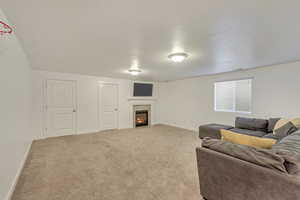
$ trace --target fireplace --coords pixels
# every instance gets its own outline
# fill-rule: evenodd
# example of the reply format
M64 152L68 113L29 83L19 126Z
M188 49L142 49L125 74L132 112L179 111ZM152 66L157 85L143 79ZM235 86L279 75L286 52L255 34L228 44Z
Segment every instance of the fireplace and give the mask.
M151 105L134 105L133 108L133 115L134 113L133 120L133 126L136 127L147 127L151 125Z
M136 127L147 126L148 126L148 111L146 110L142 110L140 111L136 111L135 115L136 117L135 116L135 121Z

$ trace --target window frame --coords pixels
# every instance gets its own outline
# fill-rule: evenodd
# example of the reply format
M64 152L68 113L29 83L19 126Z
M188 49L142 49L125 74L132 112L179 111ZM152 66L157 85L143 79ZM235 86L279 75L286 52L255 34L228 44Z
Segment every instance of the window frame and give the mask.
M233 79L217 81L214 82L214 111L217 112L237 113L242 114L252 114L253 110L253 82L254 78L252 77L246 77L248 78ZM237 81L241 81L243 80L250 80L251 82L251 90L250 106L250 110L249 112L245 111L237 111L236 108L236 86L234 89L234 94L235 98L233 100L233 110L219 109L217 109L217 96L216 91L217 83L228 82L235 82L235 86Z

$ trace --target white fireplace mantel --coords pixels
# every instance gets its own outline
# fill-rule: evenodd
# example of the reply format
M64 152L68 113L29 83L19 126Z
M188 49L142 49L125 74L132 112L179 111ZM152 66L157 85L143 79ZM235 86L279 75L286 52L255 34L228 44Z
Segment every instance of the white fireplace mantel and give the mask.
M130 97L129 96L128 101L157 101L157 98L155 97Z
M145 105L150 105L151 107L151 125L157 124L156 123L156 112L155 114L156 108L157 98L149 97L132 97L128 98L128 104L130 108L129 110L130 114L130 119L132 120L134 117L134 106L140 105L138 106ZM133 123L130 124L132 124L131 126L133 129Z

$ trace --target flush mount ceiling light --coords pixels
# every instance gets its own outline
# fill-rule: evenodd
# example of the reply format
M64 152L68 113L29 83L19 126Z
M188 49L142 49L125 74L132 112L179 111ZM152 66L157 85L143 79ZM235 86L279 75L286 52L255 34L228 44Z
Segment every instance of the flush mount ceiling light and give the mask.
M171 54L167 57L170 59L174 62L179 63L184 61L188 56L188 54L186 53L175 53Z
M129 69L128 71L131 75L136 76L140 73L141 73L141 70L137 68L131 68L133 69Z

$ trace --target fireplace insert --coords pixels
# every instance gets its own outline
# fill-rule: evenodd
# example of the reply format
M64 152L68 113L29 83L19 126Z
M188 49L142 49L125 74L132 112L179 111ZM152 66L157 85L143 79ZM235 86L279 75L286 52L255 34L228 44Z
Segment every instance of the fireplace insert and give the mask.
M140 111L136 111L135 120L136 127L147 126L148 126L148 112L147 110L144 110Z

